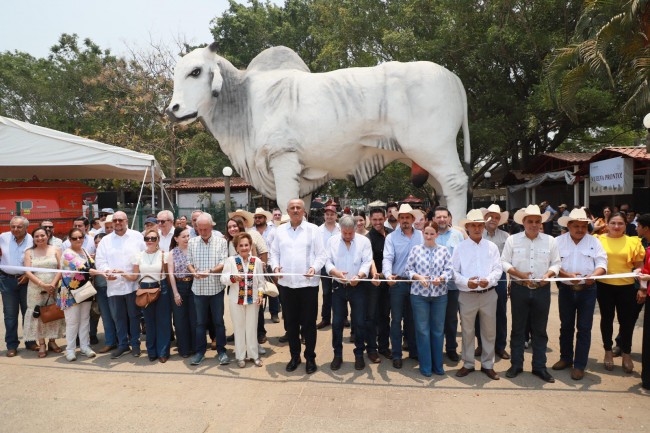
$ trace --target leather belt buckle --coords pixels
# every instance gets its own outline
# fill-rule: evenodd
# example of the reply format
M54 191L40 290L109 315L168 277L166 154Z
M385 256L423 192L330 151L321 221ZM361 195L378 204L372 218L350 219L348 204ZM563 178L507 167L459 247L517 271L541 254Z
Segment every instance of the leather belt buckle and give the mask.
M473 293L480 294L488 292L494 289L495 288L494 286L486 289L478 290L471 290L470 293Z
M586 285L584 284L577 284L575 285L570 285L571 290L576 291L581 291L585 289L586 287Z

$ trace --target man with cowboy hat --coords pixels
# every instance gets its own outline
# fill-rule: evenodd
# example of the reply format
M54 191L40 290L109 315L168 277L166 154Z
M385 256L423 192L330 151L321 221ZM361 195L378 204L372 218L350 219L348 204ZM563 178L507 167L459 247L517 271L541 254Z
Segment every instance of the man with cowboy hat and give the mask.
M249 230L250 231L254 230L261 235L266 243L270 254L270 247L274 234L275 226L272 222L273 214L260 207L257 207L253 215L254 221L254 227ZM279 297L267 297L268 301L269 310L271 317L273 323L279 323ZM262 325L261 327L263 330L264 316L264 308L260 308L259 312L258 329L260 321ZM273 272L267 264L267 268L266 272ZM264 330L264 336L266 333Z
M584 377L584 371L587 363L591 341L591 333L597 294L596 283L591 277L606 274L608 262L607 255L600 241L595 237L589 235L588 225L590 221L584 209L575 209L567 216L560 217L558 221L560 225L568 228L568 232L556 238L557 247L562 259L562 265L559 271L559 277L576 279L557 283L559 291L558 302L561 325L560 332L560 360L552 366L553 370L562 370L572 366L571 378L578 381ZM573 342L575 328L577 329L575 356Z
M541 232L543 222L547 221L551 215L548 211L542 214L538 205L530 205L526 208L518 210L513 221L524 226L524 231L510 236L505 243L501 259L503 270L512 276L511 288L512 318L511 343L511 365L505 376L513 378L523 371L524 353L524 337L527 321L530 315L533 354L532 373L547 382L555 382L553 378L546 369L546 355L548 336L546 331L550 306L550 284L546 279L559 274L561 262L555 239Z
M498 296L496 315L496 330L495 351L496 355L503 359L510 359L510 356L506 350L507 340L507 298L508 300L506 274L503 272L496 287L496 292ZM483 233L483 238L494 243L501 254L506 241L509 236L507 232L498 228L500 226L508 222L509 212L505 211L502 212L498 204L492 204L486 209L481 209L486 221ZM479 345L477 349L477 355L481 356L482 344L480 338L480 321L476 320L476 334L478 338Z
M410 301L410 284L406 275L405 270L409 253L414 246L422 244L424 239L421 231L413 229L413 223L418 214L407 204L402 204L397 211L393 210L393 215L399 223L396 229L386 237L382 267L383 273L389 281L390 290L391 318L390 336L392 351L393 367L398 369L402 368L402 320L404 318L406 334L409 350L409 357L417 359L417 350L412 311Z
M498 380L500 376L493 370L495 354L497 295L495 288L502 272L498 247L493 243L484 239L483 234L486 222L480 209L473 209L468 212L467 217L459 223L467 230L469 237L456 246L452 258L455 281L459 291L459 301L462 335L462 352L463 366L455 375L459 377L464 377L475 370L474 347L474 325L478 315L481 323L481 339L483 346L481 357L481 371L494 380Z
M317 325L317 329L322 329L331 325L332 311L332 297L333 283L326 271L325 266L321 270L321 275L327 278L321 278L322 293L321 320ZM327 246L330 238L340 234L340 228L337 219L337 214L336 207L332 205L327 205L324 209L324 223L317 228L322 236L323 246ZM347 321L347 309L346 307L345 321Z

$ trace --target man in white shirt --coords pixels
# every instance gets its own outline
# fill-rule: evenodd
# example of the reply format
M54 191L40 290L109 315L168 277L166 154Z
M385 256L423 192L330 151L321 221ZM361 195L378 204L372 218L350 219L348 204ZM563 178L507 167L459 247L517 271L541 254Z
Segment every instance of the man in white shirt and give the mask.
M88 231L90 224L89 220L85 217L77 217L73 222L73 228L81 230L84 235L84 241L82 247L89 255L93 256L95 253L95 249L94 236L90 235ZM70 241L66 239L61 245L62 251L64 251L71 246Z
M272 222L273 215L269 212L258 206L253 215L254 221L254 227L249 230L256 230L263 238L270 252L270 246L274 237L275 226ZM279 314L279 297L267 297L268 304L272 322L275 323L280 323ZM263 330L263 340L266 341L266 331L264 328L264 309L263 304L259 310L258 327L258 333ZM268 259L267 260L267 269L264 270L271 272Z
M140 344L140 325L141 309L135 303L137 281L130 281L122 276L126 273L131 273L133 269L133 257L146 248L142 234L134 230L128 229L128 220L125 212L119 211L113 215L114 232L105 236L99 244L96 255L96 268L105 274L107 282L107 293L111 313L116 327L118 346L110 358L117 359L131 350L133 357L139 357L141 353ZM129 335L130 339L131 349L129 347Z
M337 222L337 214L335 206L326 206L324 209L324 223L318 228L322 236L323 245L327 246L330 239L341 234L340 226ZM333 284L331 279L327 278L321 278L322 295L323 299L321 307L321 320L317 325L317 329L325 328L331 324L332 310L332 292ZM324 267L321 271L321 276L329 276ZM345 320L347 320L347 305L346 307Z
M560 332L560 360L552 366L553 370L562 370L572 366L571 379L578 380L583 378L588 359L591 342L591 335L597 292L595 281L592 277L606 274L608 261L607 255L600 241L595 237L589 235L588 225L590 221L583 209L574 209L570 214L559 218L558 223L562 226L567 227L568 232L555 239L562 262L559 277L576 279L557 283L558 289L558 302L561 325ZM573 341L576 328L577 332L575 347L575 356Z
M174 217L171 211L167 210L162 210L157 215L157 220L159 236L160 236L159 243L159 248L165 252L169 252L171 241L173 237L174 231Z
M550 212L541 213L538 205L530 205L526 208L519 210L514 216L515 223L523 225L525 231L511 236L506 241L501 258L503 270L511 276L511 305L512 318L511 343L511 365L505 376L513 378L523 371L524 353L524 343L526 323L529 318L532 338L533 359L532 364L532 373L547 382L553 383L554 379L546 369L546 353L548 340L547 325L550 306L550 283L544 280L559 274L561 262L555 239L548 235L542 233L542 223L550 217Z
M288 202L287 212L290 218L289 223L277 227L271 251L271 266L276 274L299 274L297 275L278 275L278 285L283 306L283 314L290 347L291 359L285 368L289 372L295 371L301 361L300 354L301 348L300 331L305 340L306 373L311 374L317 370L315 348L317 335L316 324L318 309L318 278L313 278L324 266L326 257L321 234L316 226L304 220L305 210L304 202L299 199L293 199Z
M340 235L331 237L326 247L327 259L325 266L328 275L334 277L332 297L333 318L332 327L332 344L334 356L330 366L333 371L339 370L342 363L343 335L344 321L347 317L347 302L351 305L352 322L355 347L354 351L355 359L355 370L362 370L365 366L364 358L365 292L364 288L367 282L359 282L358 279L365 279L369 274L373 258L370 240L364 236L355 234L355 220L350 216L344 215L339 223Z
M474 347L475 330L474 326L478 314L481 325L481 338L483 346L481 357L481 371L493 380L498 380L500 376L493 370L495 354L497 294L495 288L502 273L499 250L495 244L482 238L485 227L485 220L482 212L476 208L467 213L467 218L460 223L468 230L469 238L463 241L455 247L452 259L455 283L459 291L459 301L462 335L462 351L463 367L456 373L456 377L464 377L475 370Z

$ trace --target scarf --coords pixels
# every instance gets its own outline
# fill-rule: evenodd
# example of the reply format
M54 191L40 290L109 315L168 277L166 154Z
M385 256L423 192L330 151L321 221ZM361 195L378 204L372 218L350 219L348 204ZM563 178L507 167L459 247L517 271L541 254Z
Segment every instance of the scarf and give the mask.
M239 256L235 257L235 261L237 268L238 274L245 274L245 280L239 281L238 304L243 306L244 302L244 297L246 297L246 304L253 304L253 276L255 265L255 257L250 257L247 272L244 269L242 258Z

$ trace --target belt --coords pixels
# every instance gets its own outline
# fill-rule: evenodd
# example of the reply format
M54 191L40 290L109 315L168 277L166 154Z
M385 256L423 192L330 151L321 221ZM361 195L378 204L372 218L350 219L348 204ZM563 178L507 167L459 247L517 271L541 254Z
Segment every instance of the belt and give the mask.
M480 294L488 292L495 289L495 286L480 290L474 290L470 289L468 293Z
M0 275L6 276L6 277L18 279L22 277L25 274L10 274L0 270Z
M398 276L394 279L398 281L403 280L409 280L409 278L405 277Z
M536 289L548 287L550 286L550 283L545 283L544 285L540 285L536 287L530 287L526 285L519 282L517 282L521 280L513 280L512 283L525 288L530 289Z
M559 282L558 281L558 285L561 287L569 288L573 291L582 291L589 288L591 288L595 285L579 284L572 285Z
M178 277L180 278L176 278L175 277L176 281L186 282L193 281L193 277L181 277L183 278Z

